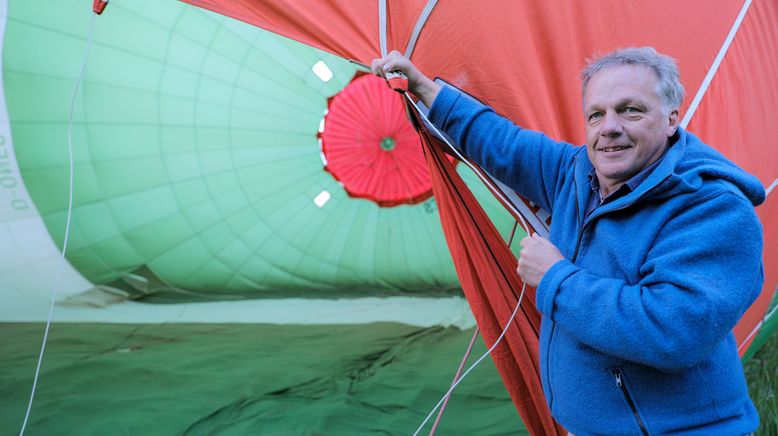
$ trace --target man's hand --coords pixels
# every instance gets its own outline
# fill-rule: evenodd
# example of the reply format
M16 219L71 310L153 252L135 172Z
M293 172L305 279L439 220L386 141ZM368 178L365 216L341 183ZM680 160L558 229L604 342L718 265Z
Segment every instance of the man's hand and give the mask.
M408 78L408 90L418 97L428 108L431 106L441 87L423 74L412 64L410 60L396 51L392 51L386 57L372 60L371 69L373 74L386 79L386 74L390 72L401 72Z
M561 253L550 241L535 234L522 239L520 243L522 248L520 254L517 271L528 286L537 287L543 277L548 269L560 260L564 259Z

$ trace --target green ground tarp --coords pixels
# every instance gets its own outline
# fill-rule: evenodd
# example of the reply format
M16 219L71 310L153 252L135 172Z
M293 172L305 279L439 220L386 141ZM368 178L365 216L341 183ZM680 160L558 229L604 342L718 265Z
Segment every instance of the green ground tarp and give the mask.
M412 434L448 387L473 331L454 328L421 328L386 322L355 326L243 325L168 324L164 325L53 324L31 415L25 435L198 435L203 434L320 435ZM438 429L438 435L479 435L522 434L521 422L490 359L485 359L455 391ZM25 413L44 326L40 324L4 324L0 325L0 435L18 435ZM470 362L485 352L485 345L479 340Z

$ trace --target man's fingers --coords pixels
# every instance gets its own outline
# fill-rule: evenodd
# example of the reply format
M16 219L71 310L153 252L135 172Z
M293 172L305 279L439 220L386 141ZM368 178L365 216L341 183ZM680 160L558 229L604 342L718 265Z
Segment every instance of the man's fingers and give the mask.
M536 233L532 233L531 235L526 236L521 240L520 244L523 248L524 247L531 243L535 241L542 241L546 240L546 239Z
M402 55L396 51L392 51L386 56L382 58L378 58L374 59L371 63L371 69L372 73L383 78L386 78L386 73L392 71L397 67L397 63L398 59L402 59Z
M374 75L380 76L383 71L381 64L381 59L374 59L371 64L371 70Z

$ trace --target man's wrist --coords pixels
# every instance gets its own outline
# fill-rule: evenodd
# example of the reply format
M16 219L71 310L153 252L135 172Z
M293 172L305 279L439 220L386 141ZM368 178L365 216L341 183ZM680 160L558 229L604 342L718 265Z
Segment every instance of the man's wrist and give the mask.
M422 102L427 108L431 107L435 99L442 88L439 84L428 78L424 77L413 92Z

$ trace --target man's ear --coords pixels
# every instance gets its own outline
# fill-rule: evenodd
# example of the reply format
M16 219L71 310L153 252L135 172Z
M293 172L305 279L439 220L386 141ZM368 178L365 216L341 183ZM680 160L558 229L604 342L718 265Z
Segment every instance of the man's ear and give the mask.
M677 108L671 110L668 115L668 120L669 124L668 125L667 136L668 138L674 135L677 130L679 123L679 112Z

